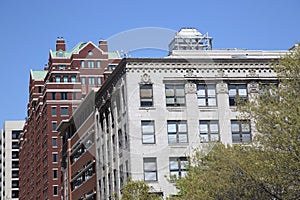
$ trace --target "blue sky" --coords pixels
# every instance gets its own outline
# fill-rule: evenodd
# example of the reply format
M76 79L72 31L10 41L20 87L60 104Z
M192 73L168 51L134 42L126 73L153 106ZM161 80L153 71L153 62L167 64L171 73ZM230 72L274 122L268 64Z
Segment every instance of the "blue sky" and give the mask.
M122 1L116 0L112 1L96 0L81 1L77 0L57 0L47 1L29 0L25 1L7 0L0 0L0 21L1 29L0 33L1 43L0 53L1 65L1 76L0 83L2 94L0 106L0 123L3 124L4 120L24 119L26 115L28 97L29 69L42 69L47 62L50 49L54 49L57 36L63 36L67 42L67 48L71 48L80 41L92 41L97 43L100 38L107 39L112 36L131 29L147 27L159 27L177 31L182 27L194 27L203 33L208 32L214 38L213 43L214 48L243 48L252 49L283 50L287 49L300 40L300 28L299 24L300 18L300 0L247 0L243 1L237 0L193 0L177 1L163 0L141 1L134 0Z

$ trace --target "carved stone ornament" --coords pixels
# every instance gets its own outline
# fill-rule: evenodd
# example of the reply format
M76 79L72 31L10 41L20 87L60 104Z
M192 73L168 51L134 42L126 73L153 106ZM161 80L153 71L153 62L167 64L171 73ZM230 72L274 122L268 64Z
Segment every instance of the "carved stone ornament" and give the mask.
M248 74L245 76L250 77L257 77L260 75L257 74L255 69L250 69Z
M189 82L185 84L185 90L186 94L195 94L197 91L197 87L195 83Z
M258 83L253 81L254 82L250 82L248 85L248 89L249 93L258 93L259 89L259 84Z
M186 77L196 77L196 75L194 73L192 69L188 69L187 72L187 74L183 76Z
M149 76L146 72L145 74L141 75L141 83L151 83L151 81L150 74Z
M219 83L215 86L217 86L216 90L217 88L217 92L218 94L223 93L227 94L228 92L227 84L225 83Z
M214 76L222 78L223 77L228 77L227 73L226 75L223 69L218 69L217 72L218 73Z

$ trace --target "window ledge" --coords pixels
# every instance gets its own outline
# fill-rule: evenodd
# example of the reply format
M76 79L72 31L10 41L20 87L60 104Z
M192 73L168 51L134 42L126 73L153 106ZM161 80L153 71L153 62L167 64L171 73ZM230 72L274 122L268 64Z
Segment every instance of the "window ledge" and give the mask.
M156 110L156 108L154 107L139 107L139 110Z

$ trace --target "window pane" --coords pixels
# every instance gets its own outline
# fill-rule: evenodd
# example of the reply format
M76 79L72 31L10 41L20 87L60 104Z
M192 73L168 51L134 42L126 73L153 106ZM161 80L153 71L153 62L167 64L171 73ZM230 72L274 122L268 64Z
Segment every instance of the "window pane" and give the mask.
M232 138L233 142L240 142L240 134L232 134Z
M208 133L208 124L200 124L200 133Z
M155 162L151 161L152 162L145 161L144 164L144 170L147 171L155 171L156 169L156 162L154 161Z
M176 123L170 122L168 124L168 132L171 133L176 133L177 132L176 127Z
M177 171L171 171L170 174L170 176L175 177L173 176L178 177L179 177L179 172Z
M155 143L154 136L155 135L143 135L143 143L146 143L151 144Z
M219 139L219 135L217 134L211 134L210 137L211 137L211 141L218 141Z
M187 142L187 134L179 134L178 137L178 141L179 143L183 143Z
M215 89L208 89L208 97L215 97Z
M205 97L205 91L203 87L202 89L198 89L197 94L199 97Z
M166 101L167 104L169 104L173 105L175 103L175 99L173 98L167 98Z
M241 89L237 90L239 91L239 96L244 97L248 96L247 95L247 90L245 89Z
M179 168L178 161L176 160L170 160L170 170L178 170Z
M242 132L250 132L250 125L246 123L243 123L241 124Z
M235 87L233 88L234 87L229 85L229 96L235 96L236 94L236 88Z
M178 125L178 132L187 132L187 130L186 123L184 122L179 122Z
M172 89L166 88L166 96L176 96L174 94L174 90Z
M208 142L209 141L208 136L208 134L201 134L200 137L200 141L203 142Z
M156 179L156 172L145 172L145 181L155 181Z
M209 98L208 101L208 105L211 106L216 106L216 99L214 98Z
M154 128L152 124L146 124L148 125L143 125L142 128L143 133L154 133Z
M232 122L231 126L232 132L239 132L239 124L235 122Z
M198 99L198 105L201 106L206 106L206 100L204 99Z
M185 95L184 88L182 86L178 86L178 88L176 88L176 96L184 96Z
M181 104L185 104L185 98L184 97L182 98L178 98L177 96L176 101L176 103Z
M171 143L176 143L177 142L176 138L176 134L169 134L168 137L168 142Z
M218 133L218 124L216 123L211 123L210 125L210 129L211 133Z
M251 141L251 135L249 134L243 134L242 136L242 140L243 142L247 142Z

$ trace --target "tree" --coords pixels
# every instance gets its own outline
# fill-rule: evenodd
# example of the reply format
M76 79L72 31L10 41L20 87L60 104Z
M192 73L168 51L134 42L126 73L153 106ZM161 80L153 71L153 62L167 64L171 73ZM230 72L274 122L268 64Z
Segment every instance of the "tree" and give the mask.
M255 123L255 127L258 132L255 136L252 144L248 146L237 145L224 147L226 146L217 143L208 155L204 156L201 151L196 151L188 167L189 171L186 177L176 181L176 186L179 190L179 196L183 199L300 199L300 47L293 50L276 64L274 64L274 70L278 74L279 86L271 86L268 90L266 89L252 101L243 104L237 108L241 113L241 118L250 120Z
M155 194L151 193L149 193L150 188L148 184L146 182L142 181L135 181L129 180L124 186L122 192L122 200L161 200L161 198Z

